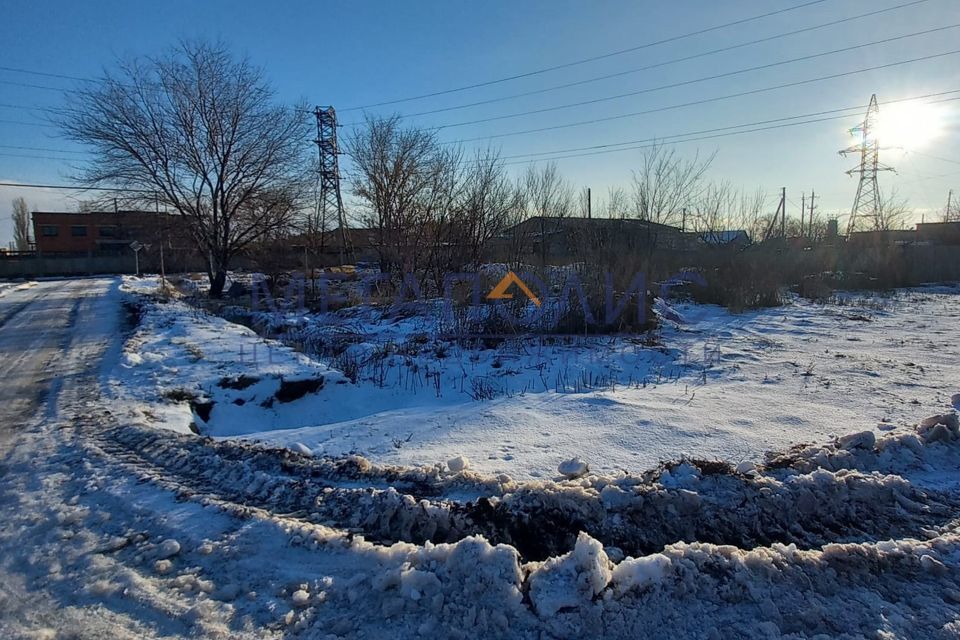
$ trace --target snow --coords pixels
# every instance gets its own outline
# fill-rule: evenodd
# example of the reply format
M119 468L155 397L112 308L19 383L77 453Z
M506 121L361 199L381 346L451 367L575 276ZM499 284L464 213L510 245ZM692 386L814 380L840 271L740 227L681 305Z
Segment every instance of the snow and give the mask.
M601 544L582 531L578 536L575 547L571 552L549 560L534 567L528 579L531 600L538 615L543 618L550 618L556 615L561 609L578 607L583 603L591 600L606 588L612 577L612 566Z
M580 459L575 457L564 461L559 464L557 471L562 475L568 478L577 478L586 474L589 470L588 464Z
M824 305L796 299L785 307L736 315L713 306L657 301L665 325L657 345L645 346L629 339L577 338L549 345L538 339L508 341L487 350L436 341L437 328L430 316L359 308L312 316L260 313L258 323L283 328L277 340L265 339L245 327L191 310L184 302L147 303L140 329L126 349L145 360L116 371L117 405L129 407L129 420L189 432L192 424L205 436L250 438L318 456L357 454L383 463L430 466L464 455L476 472L525 479L552 477L560 463L576 456L597 472L644 469L685 455L757 463L767 450L826 440L866 428L875 433L912 424L952 400L941 383L960 379L960 344L952 339L960 323L955 308L960 288L935 287L884 294L849 294ZM285 379L324 379L322 388L290 402L271 402ZM209 421L201 420L185 402L171 402L162 396L180 391L214 403ZM346 350L336 357L312 356L292 349L339 340L347 333ZM366 363L356 381L337 368L353 358ZM251 380L244 389L221 387L223 380ZM156 282L146 279L125 284L148 292ZM475 400L475 388L491 389L492 398Z
M660 552L639 558L628 558L618 564L612 574L612 578L615 583L617 593L621 596L631 590L639 590L660 584L671 568L671 559Z
M299 589L292 594L291 599L293 605L299 607L303 607L309 603L310 595L305 589Z
M179 553L181 548L179 542L173 539L167 539L162 541L157 550L157 556L160 560L169 558Z
M380 638L628 638L817 637L934 638L960 634L960 425L955 408L957 391L956 290L907 291L824 306L799 301L783 309L736 316L692 305L678 307L687 324L664 330L661 347L628 347L619 341L560 344L512 361L606 372L605 356L641 353L635 384L557 385L478 401L453 387L405 389L350 378L333 364L176 302L144 303L138 328L128 335L120 325L118 281L94 280L68 294L76 324L43 329L64 346L59 351L25 350L20 368L51 357L67 373L5 447L0 492L0 637ZM579 478L549 480L558 464L574 457L591 464ZM270 359L243 362L235 354L240 349L269 349ZM12 344L10 329L30 326L24 318L0 327L0 344ZM503 386L541 375L519 367ZM502 351L492 349L475 364L485 372ZM460 420L439 430L429 424L438 415ZM378 431L347 436L363 420ZM41 286L4 297L50 293Z
M469 466L469 460L463 456L457 456L447 461L447 466L450 471L454 473L458 473L466 470Z

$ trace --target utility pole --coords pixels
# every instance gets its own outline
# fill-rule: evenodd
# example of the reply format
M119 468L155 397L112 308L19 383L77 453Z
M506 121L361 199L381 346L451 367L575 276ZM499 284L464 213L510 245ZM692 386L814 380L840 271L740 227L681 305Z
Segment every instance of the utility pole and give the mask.
M802 238L804 234L804 220L806 205L805 193L802 193L801 200L800 230L799 235Z
M810 200L809 212L808 233L808 237L813 238L813 232L814 210L814 202L816 197L814 189L812 190ZM802 227L801 232L802 234Z
M786 189L784 186L781 190L781 195L776 212L772 218L764 236L764 241L774 237L774 232L776 228L778 220L780 221L780 237L784 237L785 223L786 201Z
M338 159L340 153L338 149L336 112L332 106L323 107L317 106L314 112L317 124L317 138L315 142L318 146L320 189L318 211L321 220L325 220L328 209L335 211L340 233L340 263L344 265L346 253L352 253L347 245L346 225L340 186L340 177ZM322 229L318 232L323 233Z
M952 208L952 198L953 190L951 189L948 193L948 197L946 209L944 218L944 222L949 222L953 221Z
M687 210L685 206L682 210L682 222L681 231L685 233L685 227Z
M164 238L163 229L161 229L160 246L160 259L161 281L161 286L163 291L167 290L166 289L165 267L164 248Z
M157 194L155 194L155 212L157 216L160 235L159 239L161 282L161 292L165 293L166 291L165 264L164 259L164 234L165 220L161 219L159 208L159 199Z
M592 199L591 188L587 186L586 193L586 202L587 218L590 219L592 218Z
M873 94L862 124L850 130L851 135L859 135L860 142L839 152L843 157L851 153L860 154L860 165L847 171L847 175L859 174L858 188L848 223L847 235L857 230L858 222L864 221L871 223L865 228L872 230L881 228L882 214L882 202L877 177L878 171L892 171L893 169L879 162L879 154L880 148L877 133L879 110L876 94Z
M781 204L780 208L781 214L780 237L785 239L786 235L785 219L786 217L786 188L782 186L781 195Z

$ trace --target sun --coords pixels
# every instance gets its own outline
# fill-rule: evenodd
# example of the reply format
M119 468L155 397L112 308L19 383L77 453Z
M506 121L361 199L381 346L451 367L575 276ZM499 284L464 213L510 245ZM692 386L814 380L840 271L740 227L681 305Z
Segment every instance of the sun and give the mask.
M881 146L911 149L926 146L944 134L946 122L946 111L941 105L899 103L885 106L881 105L876 131L876 136Z

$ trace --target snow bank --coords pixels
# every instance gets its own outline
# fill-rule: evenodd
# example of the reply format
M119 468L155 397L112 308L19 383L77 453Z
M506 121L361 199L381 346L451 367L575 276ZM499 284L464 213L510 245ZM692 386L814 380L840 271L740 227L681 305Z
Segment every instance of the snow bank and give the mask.
M581 532L578 536L574 549L568 553L533 566L528 578L530 598L538 615L544 618L550 618L557 614L561 609L577 607L583 602L588 602L605 589L610 581L612 574L612 565L600 542Z
M634 639L639 630L653 638L718 637L735 628L746 637L875 635L878 628L890 637L948 637L960 614L960 537L955 520L960 504L955 492L917 487L909 479L914 470L955 471L960 439L925 438L939 424L951 428L951 417L925 420L909 433L893 433L853 448L872 471L809 465L801 455L797 467L757 468L743 474L722 463L686 459L662 465L643 474L591 475L561 482L504 483L465 472L451 475L442 465L426 470L383 467L359 458L330 460L239 442L220 442L128 425L105 428L109 417L76 425L89 462L104 458L151 483L175 490L179 497L284 530L291 549L318 555L316 564L301 559L295 567L314 576L292 582L279 596L287 607L278 613L284 629L330 633L348 637L375 636L387 628L399 638L423 636L454 638L601 637ZM173 538L157 538L147 556L158 579L187 582L180 568L201 558L182 549L168 560L153 561L173 548ZM224 575L192 586L191 594L239 593L235 576ZM879 453L903 442L915 442L910 458L887 461L906 474L891 475ZM75 529L92 519L82 510L66 510L60 521ZM332 554L350 569L330 582L323 579ZM851 453L837 441L826 448L838 457Z

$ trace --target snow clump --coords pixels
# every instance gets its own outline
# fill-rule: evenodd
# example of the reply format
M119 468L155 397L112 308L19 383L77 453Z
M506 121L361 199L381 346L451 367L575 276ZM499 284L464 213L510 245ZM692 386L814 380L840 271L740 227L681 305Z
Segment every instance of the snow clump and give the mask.
M298 589L291 595L291 600L294 606L301 607L306 606L309 602L310 598L310 594L306 590L302 589Z
M578 457L575 457L568 460L561 462L558 468L558 472L565 477L572 479L578 478L586 474L589 470L589 465Z
M447 465L450 471L456 473L462 472L468 468L470 463L468 457L462 456L457 456L447 461Z
M181 548L180 543L173 539L166 539L158 547L157 557L162 560L163 559L169 558L179 553Z
M551 618L564 608L578 607L582 602L588 602L605 589L612 577L612 565L601 543L585 533L581 532L572 551L559 557L551 558L537 566L529 576L530 598L538 615L544 618Z

